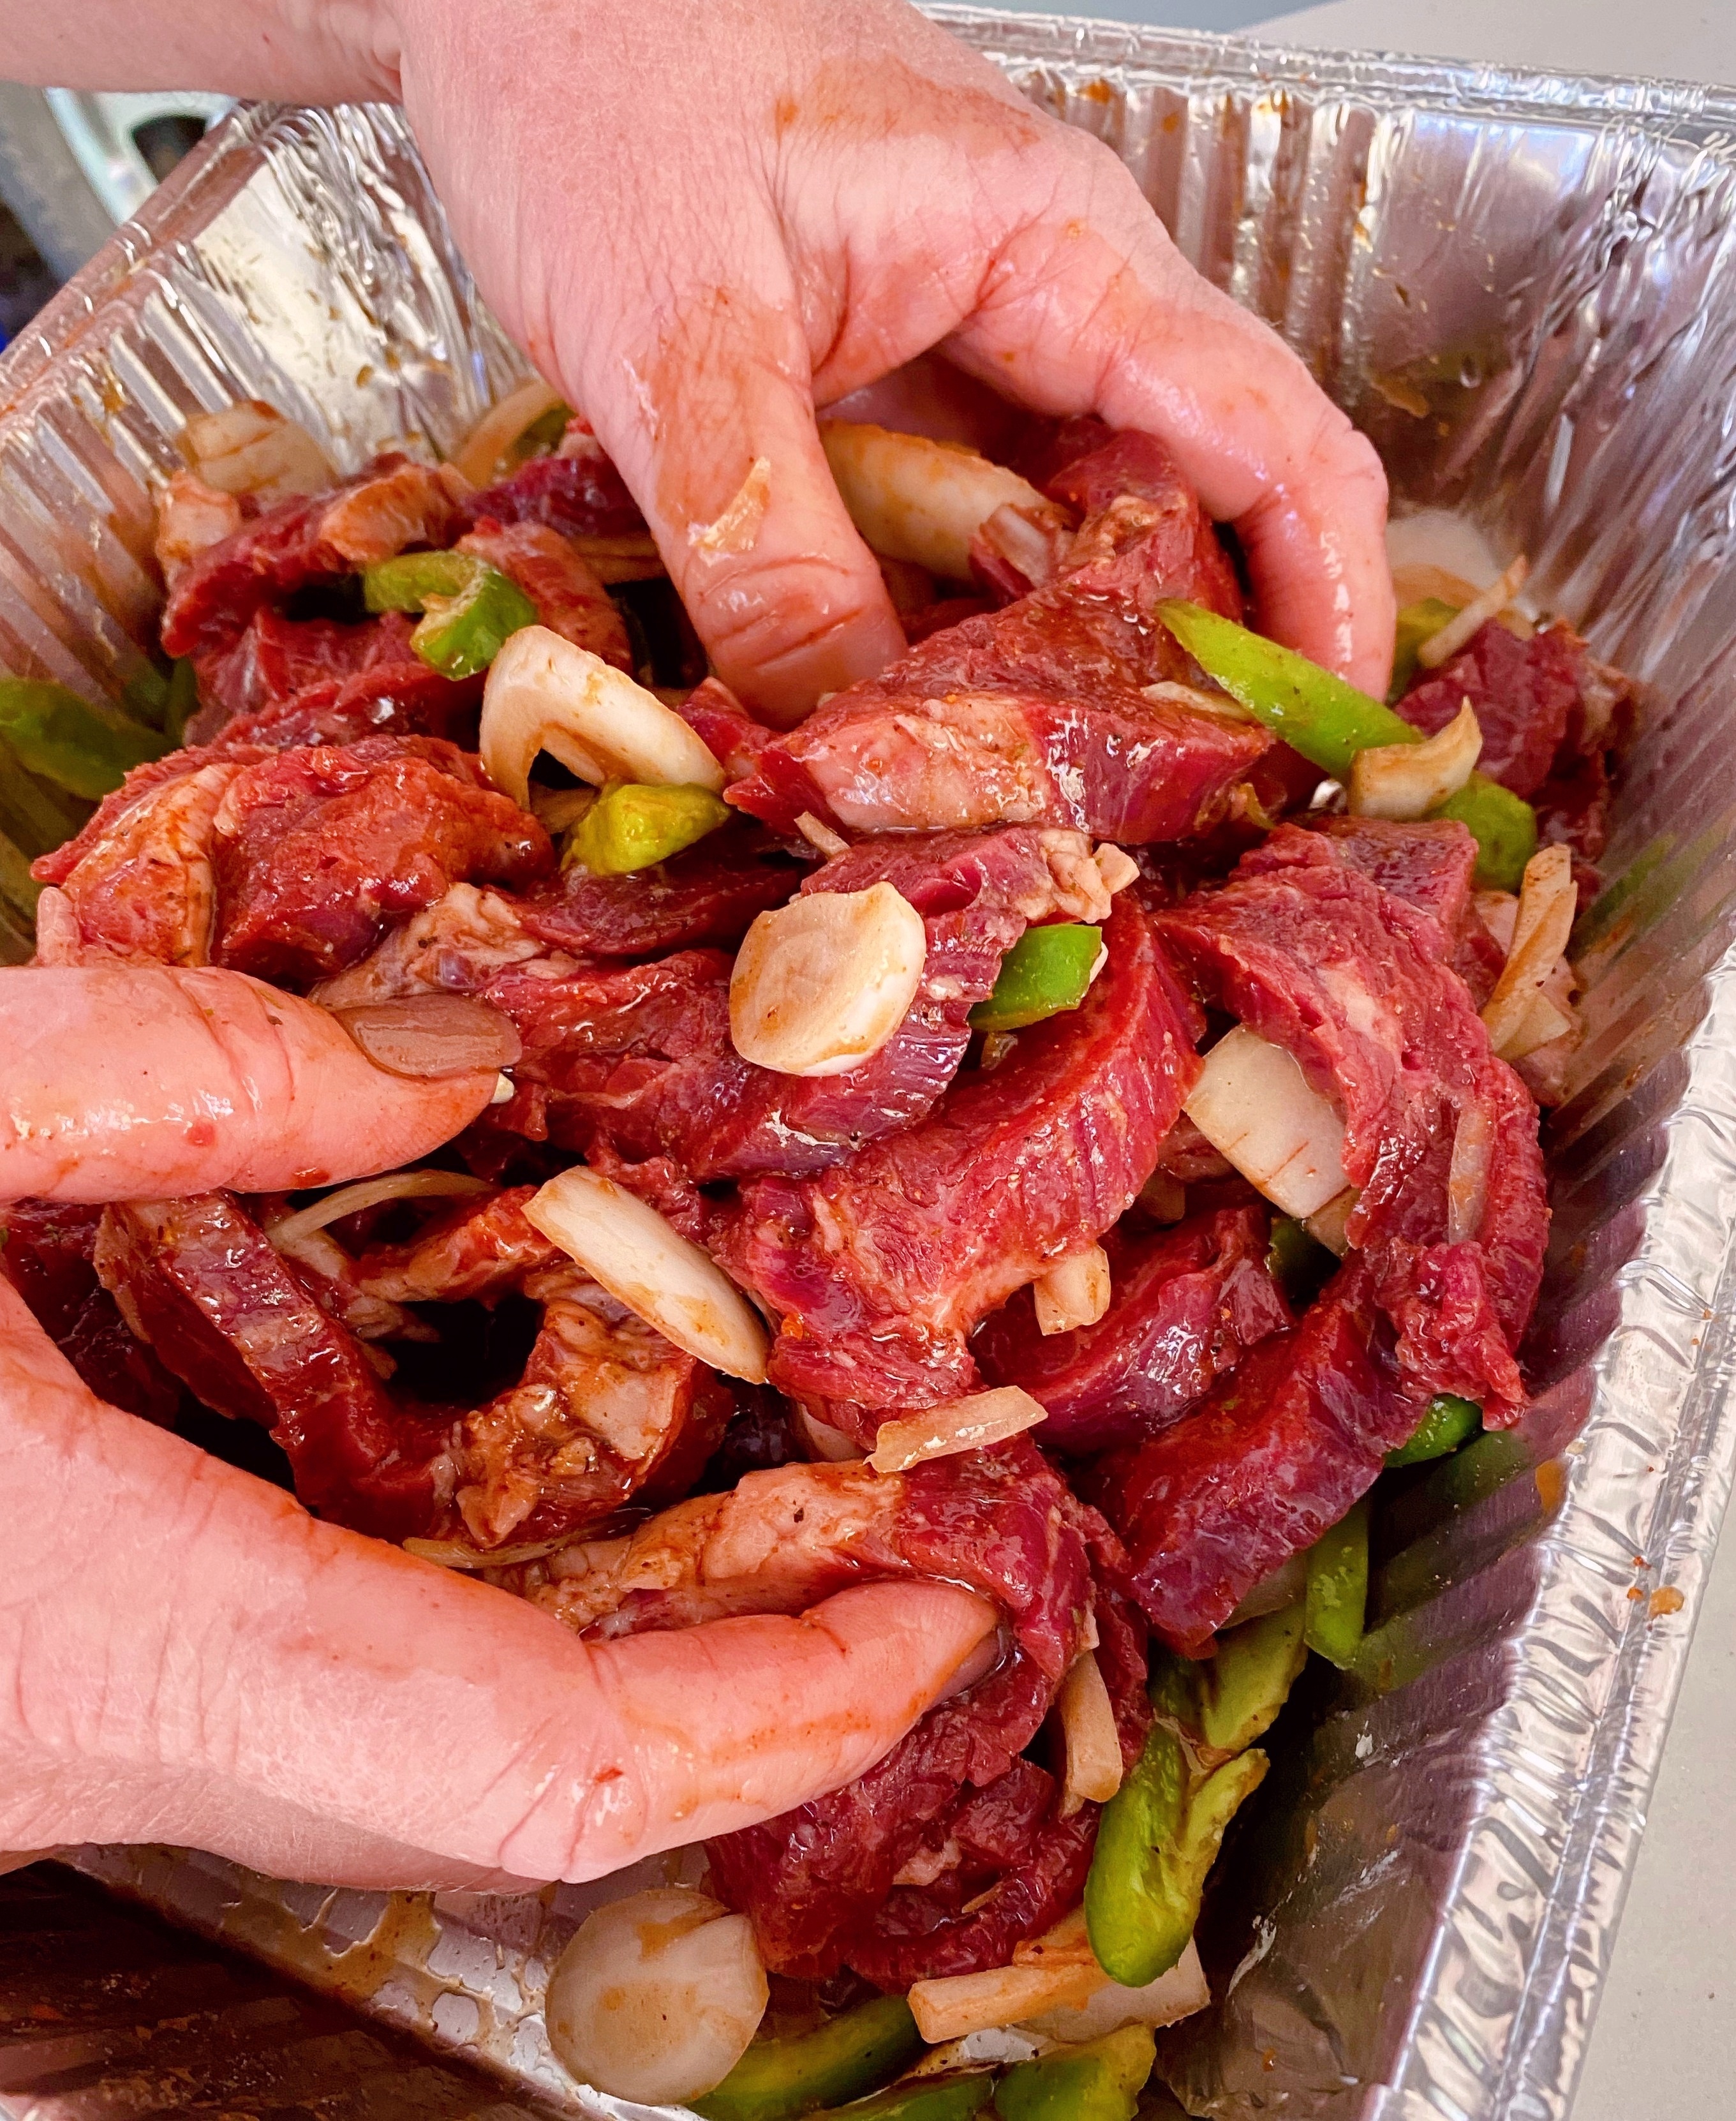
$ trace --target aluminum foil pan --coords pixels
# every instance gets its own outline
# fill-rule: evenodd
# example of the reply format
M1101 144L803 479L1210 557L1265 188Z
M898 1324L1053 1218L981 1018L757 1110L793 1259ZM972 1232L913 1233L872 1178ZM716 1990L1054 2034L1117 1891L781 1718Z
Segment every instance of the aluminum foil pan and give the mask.
M1272 2112L1337 2121L1565 2115L1732 1474L1730 1245L1736 1209L1736 754L1724 727L1735 666L1736 100L1703 91L1302 53L1098 25L955 12L945 16L1047 108L1100 135L1127 161L1190 259L1282 330L1385 452L1399 504L1461 509L1503 553L1529 552L1537 593L1647 683L1650 708L1620 798L1610 891L1585 931L1596 972L1576 1086L1552 1126L1556 1217L1549 1277L1529 1359L1540 1398L1525 1427L1419 1475L1385 1511L1368 1655L1292 1705L1259 1806L1240 1825L1203 1939L1217 2003L1166 2039L1164 2067L1189 2110L1232 2121ZM520 366L479 305L397 114L259 111L235 116L0 362L0 665L122 700L140 683L157 590L147 558L151 488L176 462L175 433L188 413L257 394L305 421L344 463L403 434L449 445ZM573 2087L549 2054L538 2006L549 1962L594 1894L410 1897L283 1886L176 1851L86 1849L83 1869L494 2071L565 2114L629 2113Z

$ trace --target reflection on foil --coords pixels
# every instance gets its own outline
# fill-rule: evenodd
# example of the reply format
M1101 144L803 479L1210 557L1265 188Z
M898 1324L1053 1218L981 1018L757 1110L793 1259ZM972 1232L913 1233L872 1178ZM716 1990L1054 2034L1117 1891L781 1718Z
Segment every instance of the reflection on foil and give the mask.
M1546 1297L1528 1357L1541 1396L1524 1428L1417 1474L1384 1508L1372 1635L1353 1671L1313 1671L1276 1735L1273 1773L1237 1825L1202 1939L1220 2002L1165 2038L1165 2066L1189 2110L1236 2121L1275 2111L1324 2121L1564 2115L1732 1472L1730 1248L1736 1214L1736 760L1724 716L1736 668L1736 466L1723 428L1736 375L1736 104L1716 93L1294 53L1101 25L950 12L948 19L1041 103L1124 157L1191 259L1281 330L1383 450L1400 505L1460 510L1502 557L1531 555L1533 591L1649 684L1652 707L1618 803L1610 891L1580 934L1594 974L1575 1093L1551 1123L1556 1219ZM258 394L305 422L343 463L404 433L446 447L523 367L481 309L397 114L256 111L232 119L0 363L0 666L121 699L142 674L154 606L148 491L176 464L175 433L189 412ZM622 2113L565 2081L547 2049L538 2004L551 1958L602 1888L533 1895L389 1896L278 1886L214 1861L162 1850L86 1851L84 1868L489 2067L565 2113Z

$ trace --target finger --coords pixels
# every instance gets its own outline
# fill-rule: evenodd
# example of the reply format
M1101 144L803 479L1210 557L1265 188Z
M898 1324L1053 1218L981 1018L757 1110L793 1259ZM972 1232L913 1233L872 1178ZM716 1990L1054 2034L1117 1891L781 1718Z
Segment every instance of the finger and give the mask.
M720 676L769 721L791 726L824 694L876 673L905 646L877 564L850 523L826 465L815 424L807 346L787 262L767 231L733 266L690 286L626 361L638 388L589 391L585 402L598 434L641 504L673 580Z
M1041 410L1097 413L1113 427L1147 428L1163 439L1213 516L1235 524L1248 557L1262 624L1278 638L1380 695L1389 674L1394 609L1384 540L1387 486L1377 455L1271 330L1194 274L1181 259L1124 169L1102 153L1091 162L1091 216L1031 223L1005 245L980 306L946 348L961 366Z
M7 967L0 977L0 1200L37 1196L94 1202L180 1196L225 1186L249 1193L310 1186L392 1169L449 1141L489 1104L500 1077L493 1066L435 1081L393 1075L372 1065L328 1012L235 972L120 965Z
M855 1777L885 1751L995 1634L994 1610L975 1595L942 1583L887 1583L845 1592L804 1617L761 1616L602 1644L588 1644L526 1603L308 1517L288 1496L96 1400L0 1283L0 1474L21 1537L0 1597L0 1846L173 1837L275 1868L421 1881L436 1876L589 1878L659 1849L752 1824ZM44 1811L44 1788L61 1792L59 1816Z

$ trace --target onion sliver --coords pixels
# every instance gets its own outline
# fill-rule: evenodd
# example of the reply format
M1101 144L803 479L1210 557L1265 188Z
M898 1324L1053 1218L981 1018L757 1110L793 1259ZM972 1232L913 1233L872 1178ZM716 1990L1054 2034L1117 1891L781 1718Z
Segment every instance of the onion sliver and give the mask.
M915 998L926 960L926 933L922 916L890 883L882 882L863 892L805 893L755 918L736 958L729 991L730 1033L737 1051L750 1062L789 1075L819 1078L846 1072L861 1065L896 1033Z
M1194 1940L1190 1939L1177 1964L1145 1987L1135 1989L1105 1982L1082 2005L1059 2007L1025 2020L1023 2030L1069 2044L1098 2039L1126 2025L1166 2025L1207 2007L1212 1999Z
M1067 1671L1056 1702L1066 1755L1060 1816L1073 1816L1086 1802L1106 1802L1117 1793L1122 1782L1123 1759L1113 1707L1094 1653L1088 1650L1082 1653Z
M1037 520L1061 520L1057 510L1026 480L966 446L865 424L824 421L819 433L835 482L853 523L873 551L887 557L914 562L952 580L970 581L970 548L972 538L997 509L1007 506L1031 511Z
M886 1423L879 1429L869 1461L880 1474L899 1472L924 1461L989 1447L1037 1425L1047 1418L1045 1407L1020 1387L1002 1387L924 1410L906 1418Z
M1305 1219L1344 1191L1350 1182L1343 1164L1343 1125L1330 1102L1310 1085L1293 1056L1242 1026L1236 1026L1208 1054L1184 1109L1201 1133L1264 1195L1290 1215Z
M546 627L532 625L511 635L495 657L486 684L479 739L482 762L496 785L523 806L528 806L530 767L544 748L578 777L600 787L611 778L655 785L695 785L720 793L727 779L717 758L674 711L623 672Z
M1561 844L1540 849L1526 865L1509 956L1498 981L1481 1013L1496 1053L1508 1058L1516 1037L1526 1026L1533 1001L1554 973L1566 949L1577 905L1570 850Z
M680 1236L656 1210L610 1180L584 1167L575 1167L545 1184L524 1206L526 1219L583 1266L603 1288L677 1346L718 1370L756 1383L765 1381L767 1337L760 1319L743 1296L706 1253Z
M470 1196L494 1191L487 1181L468 1174L435 1169L399 1172L343 1186L269 1226L268 1233L280 1251L346 1217L388 1201L412 1198Z
M518 386L481 417L449 459L470 483L478 487L489 485L506 453L532 425L564 403L559 393L538 376Z
M1482 732L1468 698L1453 720L1433 736L1420 743L1402 743L1366 748L1353 758L1348 789L1348 809L1352 816L1398 821L1420 819L1464 787L1473 771L1482 747Z
M516 1566L547 1558L561 1545L559 1538L504 1546L491 1550L474 1549L460 1541L412 1538L403 1541L403 1550L413 1556L458 1572Z
M513 1065L523 1048L517 1029L508 1017L477 999L454 995L429 994L337 1009L331 1012L370 1060L389 1073L407 1077L437 1079Z
M1030 2020L1039 2013L1083 2004L1108 1982L1108 1976L1095 1965L1032 1966L1013 1965L967 1974L919 1981L912 1985L907 1997L919 2033L930 2044L961 2038L971 2033Z
M1529 563L1523 554L1440 630L1421 643L1416 659L1423 669L1437 669L1459 652L1488 621L1498 616L1512 601L1528 577Z
M596 1910L584 1922L560 1958L549 1980L543 2011L551 2047L575 2078L612 2096L654 2106L686 2102L714 2089L742 2058L763 2016L770 1991L747 1917L726 1913L718 1902L687 1888L669 1887L641 1892Z
M1108 1309L1112 1294L1109 1258L1101 1246L1093 1245L1053 1267L1032 1285L1036 1317L1040 1334L1048 1336L1096 1323Z

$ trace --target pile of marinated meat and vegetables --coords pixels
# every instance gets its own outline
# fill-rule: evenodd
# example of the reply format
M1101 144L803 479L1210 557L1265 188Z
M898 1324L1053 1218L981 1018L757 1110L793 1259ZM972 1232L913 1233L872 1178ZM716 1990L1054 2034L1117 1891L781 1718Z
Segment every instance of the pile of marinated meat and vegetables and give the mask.
M612 2091L747 2118L831 2109L895 2081L864 2114L1129 2115L1152 2060L1152 2029L1208 2000L1191 1937L1225 1827L1267 1768L1260 1741L1310 1654L1352 1666L1365 1636L1370 1493L1380 1478L1516 1421L1548 1225L1538 1109L1561 1097L1579 1034L1568 936L1596 864L1630 690L1568 627L1525 614L1521 562L1487 587L1424 568L1401 584L1396 682L1382 703L1250 631L1234 557L1155 440L1084 421L1033 425L1016 464L864 426L825 431L834 475L895 593L909 651L785 731L761 725L712 677L628 492L585 427L533 385L494 413L454 465L387 455L339 478L306 432L258 404L195 421L159 512L165 678L148 727L40 683L0 685L0 730L23 765L42 963L227 967L323 1006L379 1066L407 1075L497 1068L496 1102L419 1167L330 1190L7 1209L4 1273L102 1397L285 1480L318 1515L480 1576L595 1640L809 1606L853 1582L932 1576L986 1593L1003 1615L999 1656L851 1784L688 1855L686 1874L592 1916L551 1988L550 2030L575 2072ZM696 1996L621 2033L605 1997Z

